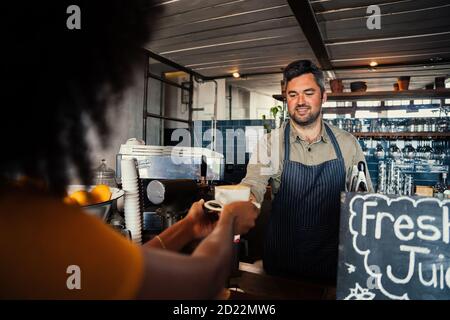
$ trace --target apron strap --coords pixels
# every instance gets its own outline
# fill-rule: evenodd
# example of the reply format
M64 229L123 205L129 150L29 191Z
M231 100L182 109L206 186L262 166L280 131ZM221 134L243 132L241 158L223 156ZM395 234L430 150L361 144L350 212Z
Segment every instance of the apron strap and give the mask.
M332 142L336 155L338 159L343 159L342 153L336 138L330 127L324 122L326 130Z
M288 121L284 131L284 159L289 160L290 160L290 122Z
M330 138L334 148L336 155L337 159L343 159L342 153L336 138L331 129L326 122L324 122L326 131L327 131L328 135ZM284 133L285 160L290 160L290 122L288 122L285 128Z

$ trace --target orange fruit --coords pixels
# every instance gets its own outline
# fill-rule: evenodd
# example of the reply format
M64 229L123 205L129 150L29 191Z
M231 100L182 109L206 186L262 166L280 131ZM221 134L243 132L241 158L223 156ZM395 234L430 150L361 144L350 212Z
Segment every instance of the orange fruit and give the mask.
M91 193L93 203L99 203L104 202L110 200L112 194L110 189L109 186L102 184L98 185L97 185L91 190L90 195Z
M81 206L85 206L90 204L91 195L86 191L84 190L80 190L75 192L74 192L68 196L73 200L76 201L77 204Z
M74 199L69 196L67 196L63 198L63 202L66 204L71 205L78 205L78 202Z

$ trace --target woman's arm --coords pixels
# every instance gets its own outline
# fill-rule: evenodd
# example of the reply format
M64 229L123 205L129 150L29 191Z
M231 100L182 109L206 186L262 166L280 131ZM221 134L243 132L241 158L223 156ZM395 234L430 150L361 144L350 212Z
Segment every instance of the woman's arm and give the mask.
M146 247L161 248L173 251L178 251L180 250L189 243L194 240L203 238L210 234L214 228L215 223L203 210L204 199L194 203L190 209L186 217L176 223L159 234L159 239L155 237L143 245Z
M149 247L166 249L172 251L180 251L183 247L194 239L192 227L188 221L184 219L182 219L172 226L150 240L143 245L145 247Z
M237 202L225 207L214 230L200 243L191 256L179 254L165 250L153 250L147 247L142 247L144 258L144 276L138 298L143 299L204 299L213 298L223 287L231 270L233 237L234 233L245 234L254 224L259 210L250 202Z

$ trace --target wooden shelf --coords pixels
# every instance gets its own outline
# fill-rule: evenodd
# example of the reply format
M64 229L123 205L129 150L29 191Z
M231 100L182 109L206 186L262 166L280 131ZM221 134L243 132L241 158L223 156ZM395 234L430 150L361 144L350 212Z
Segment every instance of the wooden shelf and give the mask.
M353 135L358 138L388 138L393 139L398 138L402 139L403 138L432 138L436 139L439 138L444 139L450 137L450 132L354 132Z
M446 99L450 98L450 89L438 89L434 90L414 90L398 91L358 92L331 93L327 93L328 101L353 101L376 100L403 100L426 99Z
M332 93L327 93L328 101L349 101L347 102L356 101L385 100L404 100L427 99L450 99L450 89L437 89L435 90L414 90L398 91L356 92ZM278 101L285 101L285 98L280 94L276 94L271 96Z
M350 114L357 111L363 111L378 112L387 111L400 110L404 110L412 112L415 112L419 110L430 109L435 109L440 107L440 105L430 104L432 105L428 105L418 106L413 108L410 106L403 105L399 106L390 106L368 107L323 107L322 110L324 114Z

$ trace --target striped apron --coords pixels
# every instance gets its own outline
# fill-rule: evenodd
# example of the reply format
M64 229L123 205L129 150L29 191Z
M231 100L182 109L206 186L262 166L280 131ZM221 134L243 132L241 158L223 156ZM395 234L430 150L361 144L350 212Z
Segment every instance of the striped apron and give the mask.
M284 134L285 156L280 188L273 201L272 210L268 223L264 246L263 263L266 272L273 275L281 275L330 281L336 281L339 231L340 203L340 192L345 189L345 166L341 151L336 139L330 128L325 124L326 129L334 148L337 158L317 165L309 166L290 160L290 124L287 123Z

